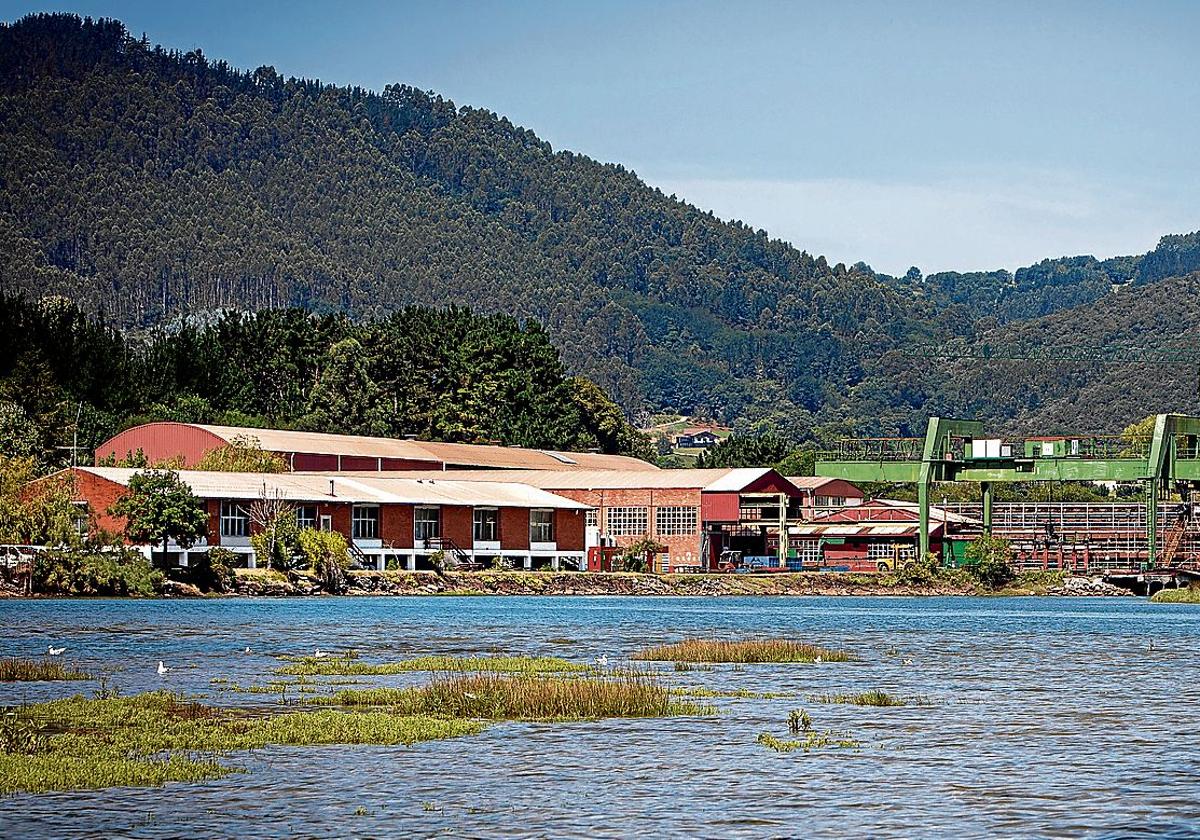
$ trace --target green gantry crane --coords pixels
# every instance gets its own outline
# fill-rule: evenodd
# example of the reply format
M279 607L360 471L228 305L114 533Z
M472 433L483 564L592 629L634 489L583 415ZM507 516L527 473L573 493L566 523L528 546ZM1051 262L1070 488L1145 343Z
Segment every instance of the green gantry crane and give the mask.
M1174 487L1185 494L1200 484L1200 417L1171 414L1156 415L1153 433L1145 439L1131 439L1118 436L1060 435L1012 440L984 436L984 424L978 421L930 417L924 440L909 438L879 438L841 441L835 451L820 453L815 469L816 475L862 482L916 483L918 492L920 553L929 552L929 501L932 484L943 482L978 482L982 494L984 534L991 533L992 487L995 482L1103 481L1142 482L1146 487L1148 567L1155 568L1157 561L1158 502L1161 493Z

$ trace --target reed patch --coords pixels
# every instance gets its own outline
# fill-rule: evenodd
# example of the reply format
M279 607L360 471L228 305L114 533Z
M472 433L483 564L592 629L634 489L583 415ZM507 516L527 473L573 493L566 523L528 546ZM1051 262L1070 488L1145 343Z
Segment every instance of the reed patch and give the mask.
M713 713L711 707L678 700L670 690L647 675L630 674L611 679L584 677L562 679L551 676L478 673L437 679L428 685L410 688L345 689L327 697L308 698L308 703L349 707L389 707L394 713L494 720L576 720L683 716Z
M75 681L92 679L90 675L77 669L65 666L58 661L22 658L0 658L0 682L25 681Z
M811 663L855 661L857 657L850 652L787 639L758 639L738 641L691 639L673 643L647 647L635 652L631 658L644 661L663 661L693 663Z
M414 672L484 672L507 673L582 673L596 670L592 666L555 657L545 656L478 656L472 657L428 656L388 663L371 663L348 657L330 657L325 658L303 657L276 669L276 674L312 676L383 676Z
M932 701L924 697L904 698L879 690L871 690L863 692L852 693L817 695L810 695L809 699L814 702L830 704L844 704L879 707L899 707L911 705L933 705Z

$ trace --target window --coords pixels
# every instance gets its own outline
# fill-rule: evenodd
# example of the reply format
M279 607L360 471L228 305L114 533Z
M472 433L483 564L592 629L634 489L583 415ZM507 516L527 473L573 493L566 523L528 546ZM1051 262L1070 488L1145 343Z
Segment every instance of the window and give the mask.
M546 543L555 541L554 528L554 509L532 509L530 513L530 543Z
M317 526L317 506L298 506L296 509L296 518L297 524L300 529L315 529Z
M585 527L598 527L598 510L592 509L585 512Z
M473 538L475 542L495 542L499 540L498 510L494 508L474 508Z
M368 506L353 506L352 511L352 538L358 540L371 540L379 538L379 507L374 505Z
M698 508L693 506L672 506L656 508L656 533L663 536L696 534L698 521Z
M415 507L414 512L414 538L418 541L433 539L439 539L441 535L441 512L439 507Z
M89 510L87 502L74 502L73 507L72 524L75 534L81 538L87 538L89 527Z
M607 533L611 536L642 536L648 534L648 511L646 507L613 507L607 511Z
M873 542L868 544L867 556L871 559L897 559L901 561L915 559L917 549L911 544L891 542Z
M222 502L220 512L220 532L222 537L248 537L250 530L249 516L245 507L237 502Z
M822 560L823 554L821 547L820 541L816 539L799 540L795 545L796 557L804 564L817 564Z

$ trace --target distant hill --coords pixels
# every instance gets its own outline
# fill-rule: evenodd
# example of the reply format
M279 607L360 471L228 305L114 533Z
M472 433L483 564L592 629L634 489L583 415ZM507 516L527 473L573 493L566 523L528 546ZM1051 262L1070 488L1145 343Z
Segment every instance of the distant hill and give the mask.
M1054 260L1015 273L889 278L860 266L833 265L738 222L726 222L644 184L628 169L559 150L502 117L399 84L376 92L283 78L270 66L244 72L194 52L170 52L130 36L120 22L35 14L0 30L0 290L67 296L122 328L142 330L223 309L255 310L288 306L374 318L410 304L464 306L536 320L544 325L569 368L599 383L632 418L663 409L781 430L793 438L849 432L918 432L932 406L965 412L976 395L949 406L925 372L895 360L895 349L913 341L958 337L973 340L999 324L1105 300L1116 285L1135 296L1167 275L1200 268L1196 235L1171 238L1142 258ZM998 400L991 403L1000 420L1028 416L1031 408ZM1120 423L1132 406L1105 418Z

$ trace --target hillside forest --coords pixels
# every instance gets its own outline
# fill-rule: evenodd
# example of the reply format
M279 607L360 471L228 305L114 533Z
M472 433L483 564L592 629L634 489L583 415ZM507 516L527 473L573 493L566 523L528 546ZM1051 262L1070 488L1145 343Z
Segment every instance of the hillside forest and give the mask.
M1097 347L1134 359L1147 348L1193 348L1200 323L1200 234L1169 235L1140 257L1051 259L1017 271L883 275L864 264L832 264L740 222L722 220L646 184L625 167L557 149L501 116L401 84L374 91L285 77L269 66L243 71L196 51L171 51L131 34L121 22L39 13L0 26L0 279L5 318L0 383L8 423L33 422L43 451L61 459L77 428L86 443L135 420L173 417L500 441L525 445L637 450L630 425L662 410L708 417L745 435L775 435L794 447L848 435L920 435L929 414L983 418L1001 432L1113 431L1156 411L1200 412L1195 366L955 360L912 354L918 344L1019 345L1044 352Z

